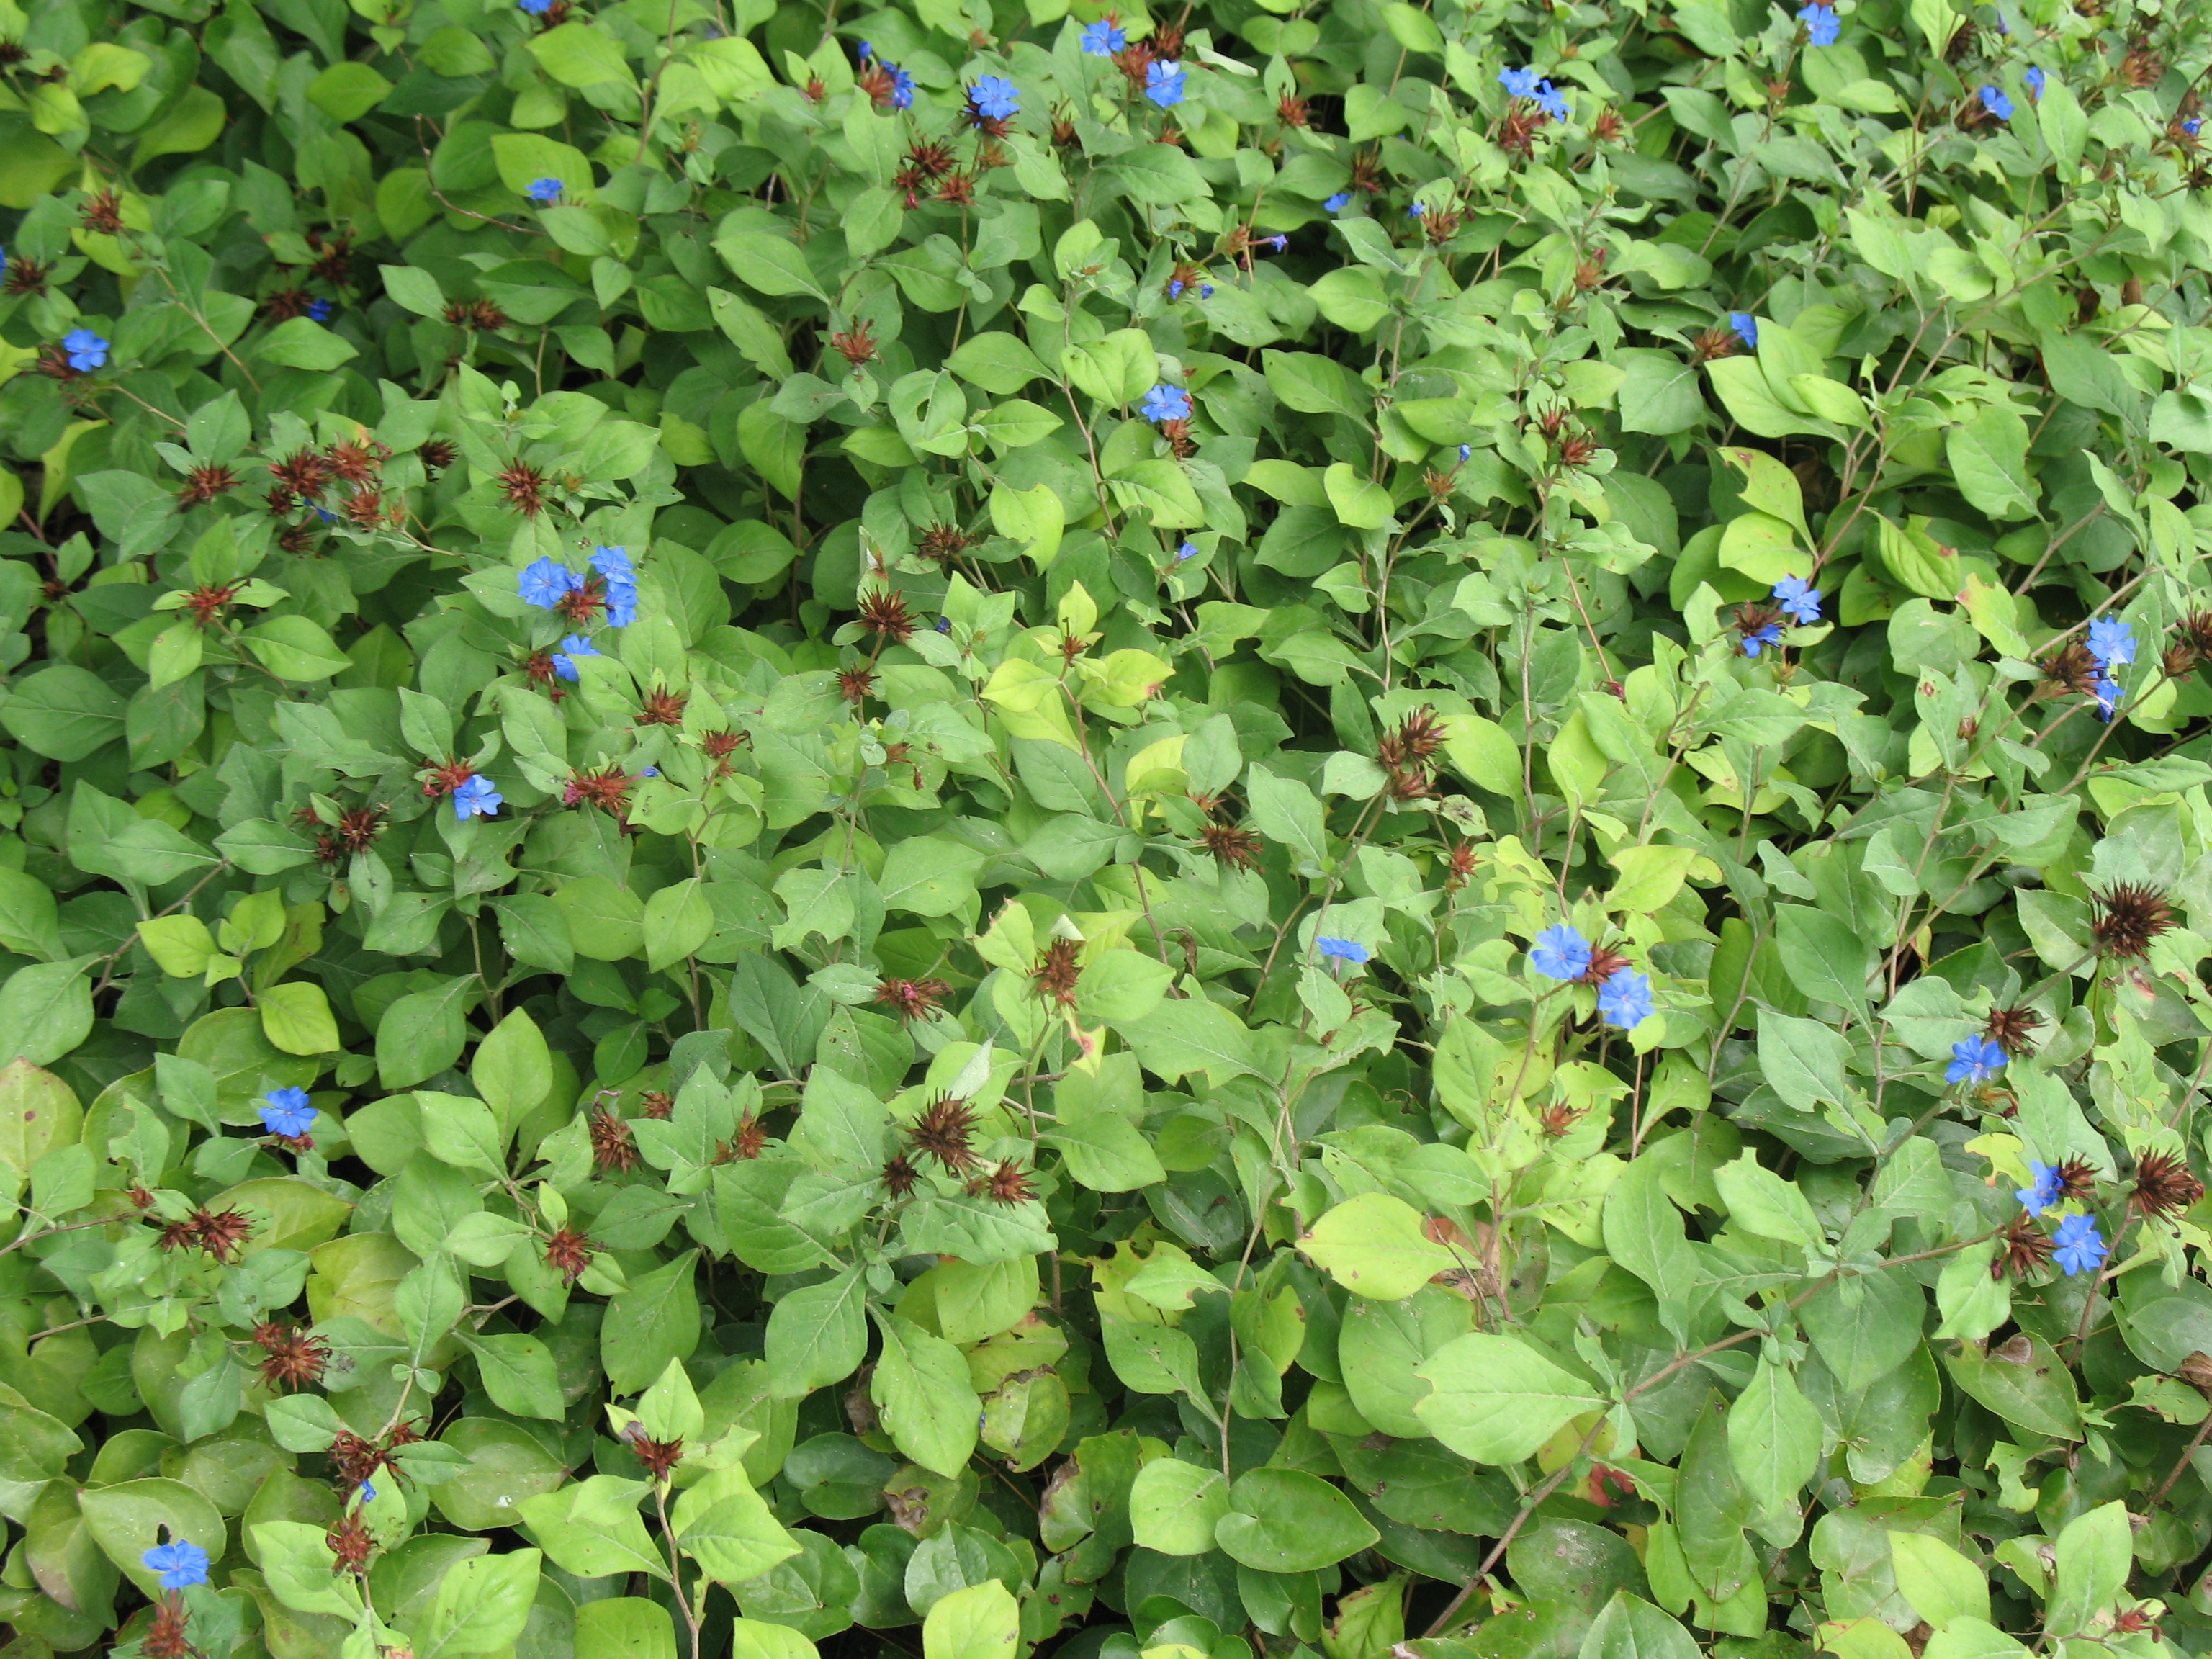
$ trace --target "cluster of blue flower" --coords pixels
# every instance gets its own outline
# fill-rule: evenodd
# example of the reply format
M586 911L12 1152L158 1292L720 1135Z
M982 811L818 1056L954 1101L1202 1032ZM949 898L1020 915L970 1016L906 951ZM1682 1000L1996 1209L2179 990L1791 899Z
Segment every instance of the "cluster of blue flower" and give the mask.
M1596 954L1594 946L1571 926L1562 922L1540 933L1528 951L1529 964L1547 976L1565 981L1580 981L1589 977ZM1613 967L1598 985L1597 1009L1607 1023L1624 1030L1634 1027L1655 1011L1652 990L1649 976L1624 964Z
M2087 631L2087 647L2099 671L2093 690L2101 719L2108 724L2114 716L2122 689L2112 671L2134 661L2135 643L2130 625L2123 620L2105 616L2091 621Z
M1776 583L1771 593L1774 603L1792 623L1801 626L1810 625L1820 620L1821 590L1813 587L1808 579L1787 575ZM1765 647L1781 645L1780 623L1771 620L1745 632L1741 643L1746 656L1756 658Z
M2062 1218L2056 1227L2054 1260L2069 1277L2100 1267L2109 1252L2093 1215L2075 1212ZM2030 1215L2038 1215L2065 1197L2065 1181L2061 1168L2030 1161L2031 1186L2016 1190L2016 1195Z

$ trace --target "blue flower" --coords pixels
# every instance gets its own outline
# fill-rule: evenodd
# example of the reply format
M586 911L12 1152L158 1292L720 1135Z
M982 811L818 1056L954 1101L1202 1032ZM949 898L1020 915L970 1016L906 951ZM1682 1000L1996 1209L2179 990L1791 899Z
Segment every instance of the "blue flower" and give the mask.
M1340 213L1351 204L1352 198L1349 191L1340 191L1328 198L1323 204L1325 210L1332 214Z
M1472 448L1471 444L1462 443L1458 447L1458 459L1462 464L1466 463L1471 457Z
M2135 645L2130 624L2123 620L2105 616L2091 622L2087 632L2087 649L2100 666L2108 670L2133 663Z
M1508 68L1501 70L1498 77L1499 82L1511 97L1534 97L1540 82L1538 73L1531 67L1518 70Z
M542 556L518 574L518 593L526 603L542 608L553 609L569 594L584 587L584 577L549 557Z
M915 93L915 82L910 74L896 64L886 63L882 65L891 77L892 87L890 101L893 108L903 111L911 107Z
M1140 412L1146 420L1155 422L1190 418L1194 406L1188 392L1181 388L1163 383L1157 385L1145 394L1140 404Z
M1807 27L1808 43L1815 46L1826 46L1834 45L1840 35L1840 23L1833 6L1816 1L1802 7L1796 15Z
M1764 647L1779 647L1781 641L1778 623L1769 623L1747 634L1742 640L1742 648L1747 657L1756 659Z
M2100 1236L2094 1217L2076 1212L2065 1217L2059 1222L2055 1237L2054 1261L2069 1277L2099 1268L2106 1259L2109 1249Z
M1418 219L1425 216L1427 210L1425 204L1417 200L1409 204L1407 210L1407 217Z
M1198 556L1200 550L1194 542L1186 539L1180 544L1176 550L1176 556L1177 563L1187 562Z
M864 64L872 57L872 43L864 40L857 42L857 56Z
M1624 1029L1632 1029L1653 1013L1654 1005L1650 984L1647 975L1626 967L1617 969L1599 989L1596 1006L1607 1024Z
M555 672L559 678L570 682L579 681L581 674L574 659L580 657L600 655L592 642L584 636L572 635L563 639L556 650L550 654Z
M0 277L3 277L8 267L8 262L5 252L4 246L0 246Z
M323 524L331 524L336 522L337 514L330 509L317 505L314 510Z
M1952 1052L1954 1057L1946 1072L1947 1081L1955 1084L1979 1085L2005 1066L2008 1058L2002 1046L1988 1036L1975 1036L1954 1043Z
M1111 17L1090 24L1081 33L1081 48L1086 55L1111 56L1123 50L1127 43L1126 33Z
M1572 111L1565 96L1547 79L1540 83L1532 96L1543 113L1550 118L1564 125L1571 119Z
M525 193L532 201L543 204L557 204L562 194L562 182L556 178L542 177L534 180L527 186Z
M1180 63L1170 60L1155 60L1147 70L1145 92L1147 98L1163 109L1170 107L1182 102L1186 94L1185 69Z
M534 16L543 15L550 9L551 0L518 0L519 9L526 14Z
M2198 136L2203 125L2202 118L2193 116L2184 120L2181 124L2183 131L2189 137L2193 138Z
M111 342L89 329L79 328L66 335L62 343L70 367L80 372L88 372L106 366Z
M1210 283L1200 283L1200 295L1201 301L1211 299L1215 292L1215 286Z
M641 775L641 778L659 777L660 775L657 768L648 766L643 769Z
M635 620L638 598L634 565L623 546L596 546L591 561L592 567L606 581L607 618L610 625L619 628L629 626Z
M142 1563L149 1570L160 1575L160 1586L166 1590L176 1590L209 1583L210 1557L204 1548L181 1538L147 1549L142 1556Z
M503 799L489 779L480 775L472 775L453 791L453 800L457 817L465 823L473 816L494 816L503 803Z
M1794 576L1786 576L1776 583L1771 596L1797 624L1808 626L1820 621L1821 592L1810 586L1808 580Z
M950 635L953 624L948 616L940 616L934 625L934 631L941 635Z
M1369 961L1371 954L1368 948L1356 942L1342 939L1324 936L1316 938L1316 947L1323 957L1337 959L1357 964L1363 964Z
M331 301L323 298L317 298L311 301L307 308L307 315L317 323L325 322L334 314L337 307Z
M1018 112L1018 90L1010 80L1001 76L983 76L969 88L969 102L975 121L1010 119Z
M1280 252L1287 247L1287 236L1282 233L1258 239L1257 245L1270 246L1274 252Z
M1741 312L1730 312L1728 319L1730 327L1742 342L1747 349L1757 350L1758 326L1756 318L1751 313Z
M2032 100L2039 101L2047 79L2046 72L2039 66L2030 66L2023 72L2023 81Z
M1572 926L1562 923L1547 929L1538 936L1528 952L1530 965L1547 975L1559 980L1577 980L1589 968L1594 948Z
M2058 1168L2030 1160L2031 1185L2016 1190L2015 1195L2030 1214L2040 1214L2045 1209L2059 1201L2063 1191L2063 1182Z
M1172 300L1179 298L1187 285L1180 279L1170 280L1168 289L1169 297Z
M358 1489L359 1502L363 1505L374 1501L377 1495L376 1491L372 1482L364 1480Z
M1991 115L2001 120L2009 120L2014 113L2014 106L2010 100L2002 91L1992 85L1985 85L1979 88L1978 96L1984 109Z
M2100 672L2093 688L2101 720L2109 724L2114 716L2123 688L2110 674Z
M257 1109L264 1127L270 1133L290 1139L301 1138L309 1133L317 1114L305 1089L289 1086L265 1093L264 1104Z

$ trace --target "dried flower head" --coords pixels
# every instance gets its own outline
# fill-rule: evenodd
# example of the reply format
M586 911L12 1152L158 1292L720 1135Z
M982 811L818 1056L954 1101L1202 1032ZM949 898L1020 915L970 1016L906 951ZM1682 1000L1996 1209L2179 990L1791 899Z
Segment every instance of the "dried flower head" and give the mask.
M509 506L526 518L538 516L544 508L545 475L538 468L519 459L496 475L501 493Z
M919 1182L920 1170L903 1153L897 1153L888 1159L883 1166L880 1179L889 1195L894 1199L904 1199L914 1191Z
M2146 1154L2139 1160L2129 1200L2148 1216L2166 1216L2188 1209L2203 1197L2203 1183L2191 1171L2185 1158L2165 1152L2154 1152Z
M236 471L229 466L214 464L200 464L188 471L177 494L178 512L185 512L239 486L240 480Z
M21 255L11 255L8 261L3 287L6 293L13 295L44 295L51 268L46 263Z
M643 1091L640 1097L641 1114L646 1120L665 1121L672 1117L675 1103L672 1096L663 1091Z
M718 1144L714 1162L720 1164L738 1161L751 1161L759 1158L765 1147L768 1137L766 1126L749 1110L744 1114L732 1139Z
M979 1176L967 1183L966 1190L970 1196L987 1198L989 1201L1009 1207L1033 1200L1035 1196L1030 1174L1012 1160L1000 1162L988 1175Z
M934 1158L950 1173L958 1174L975 1164L970 1139L978 1119L965 1099L943 1095L931 1101L907 1129L908 1137L917 1152Z
M2100 666L2084 642L2077 640L2069 641L2038 664L2044 680L2043 694L2048 696L2064 694L2094 695L2100 678Z
M633 1422L624 1428L622 1436L623 1442L656 1482L666 1483L672 1477L673 1469L682 1461L684 1443L681 1437L668 1441L656 1440L647 1434L639 1424Z
M434 437L422 444L416 453L427 474L433 478L454 465L459 458L458 447L452 440Z
M2121 76L2131 88L2141 89L2154 86L2163 78L2166 70L2165 59L2146 40L2138 39L2131 43L2123 58L2120 69Z
M830 342L831 348L845 358L848 364L855 368L876 360L879 354L879 348L873 336L871 324L864 319L850 330L832 333Z
M2008 1056L2016 1057L2027 1052L2031 1043L2033 1033L2044 1024L2044 1017L2035 1009L2022 1005L1991 1010L1984 1026L1984 1036L2003 1048Z
M343 1516L325 1534L325 1543L332 1553L336 1568L359 1576L364 1576L376 1542L356 1508Z
M319 501L329 486L333 475L327 458L315 450L304 450L271 463L268 469L277 487L288 492L290 497L310 501ZM289 510L289 500L283 510Z
M636 725L680 726L688 702L687 694L666 690L657 690L647 694L642 700L641 711L636 718Z
M1079 957L1081 946L1078 939L1054 937L1040 954L1032 969L1032 979L1040 996L1064 1006L1073 1006L1081 968Z
M137 1648L143 1659L189 1659L196 1652L189 1637L188 1615L180 1594L173 1592L155 1604L153 1615Z
M1205 849L1221 863L1234 869L1250 870L1258 868L1264 853L1264 841L1254 830L1238 823L1209 823L1200 830L1200 839Z
M639 1157L629 1125L608 1105L600 1104L587 1115L587 1128L596 1173L628 1172L637 1166Z
M118 236L125 228L120 214L119 197L113 189L103 189L89 196L81 210L81 222L86 232Z
M544 1241L544 1255L547 1267L572 1285L588 1268L599 1246L579 1229L562 1226Z
M2154 888L2144 884L2118 884L2101 892L2092 892L2095 910L2090 930L2100 953L2119 959L2139 959L2146 956L2152 942L2177 925L2167 900Z
M886 979L877 988L874 1000L907 1021L925 1018L936 1012L951 988L945 981L932 979Z
M269 1321L255 1327L251 1339L264 1350L264 1357L258 1367L265 1385L277 1392L320 1382L331 1354L328 1340L279 1321Z
M2053 1251L2052 1241L2033 1216L2023 1214L2015 1217L1997 1237L1996 1253L1990 1267L1990 1278L2022 1279L2050 1261Z
M876 635L886 643L902 645L912 637L918 626L908 611L904 596L897 591L874 586L861 594L858 622L863 629Z

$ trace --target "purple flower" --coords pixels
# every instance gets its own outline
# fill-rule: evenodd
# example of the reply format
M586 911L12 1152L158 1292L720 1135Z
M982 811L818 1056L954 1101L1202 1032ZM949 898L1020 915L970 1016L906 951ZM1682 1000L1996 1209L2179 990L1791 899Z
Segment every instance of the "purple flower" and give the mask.
M1742 640L1742 648L1747 657L1755 659L1759 655L1762 647L1778 647L1781 643L1779 625L1776 623L1769 623L1747 634Z
M574 659L580 657L600 655L592 642L584 636L573 635L563 639L559 647L550 656L556 676L565 680L577 683L581 674Z
M1371 954L1368 948L1356 942L1343 939L1322 936L1316 938L1316 947L1323 957L1344 961L1358 965L1369 962Z
M1157 385L1145 394L1140 404L1140 412L1146 420L1155 422L1190 418L1194 406L1188 392L1181 388L1163 383Z
M2014 112L2014 106L2010 100L2002 91L1992 85L1985 85L1979 88L1978 96L1984 109L1991 115L2001 120L2009 121Z
M1953 1059L1946 1071L1947 1081L1954 1084L1979 1085L2008 1063L2003 1047L1987 1036L1977 1036L1954 1043Z
M1816 1L1802 8L1796 14L1798 20L1807 26L1808 43L1815 46L1826 46L1834 45L1840 35L1840 23L1833 6Z
M1126 33L1111 17L1091 24L1081 32L1081 49L1086 55L1111 56L1123 50L1127 43Z
M969 104L975 121L1010 119L1018 112L1018 90L1009 79L1000 76L983 76L969 88Z
M1186 94L1185 69L1180 63L1171 60L1155 60L1147 69L1145 93L1147 98L1162 108L1171 107L1183 101Z
M619 628L630 625L635 619L638 599L635 567L623 547L596 546L591 562L593 568L606 580L607 618L610 625Z
M1638 970L1624 967L1616 970L1600 988L1597 996L1597 1009L1608 1024L1622 1029L1632 1029L1653 1013L1654 1003L1649 977Z
M542 177L532 181L526 188L525 194L532 201L544 205L559 202L562 194L562 182L556 178Z
M504 800L492 782L483 775L472 775L455 789L452 797L457 817L464 823L474 816L495 816Z
M2097 1269L2106 1259L2109 1249L2100 1236L2094 1217L2075 1212L2062 1218L2056 1230L2054 1260L2069 1277Z
M2016 1190L2016 1196L2030 1214L2039 1214L2046 1208L2058 1202L2063 1189L2063 1182L2057 1167L2030 1160L2031 1185Z
M318 1115L306 1090L294 1085L265 1093L264 1103L257 1109L264 1127L270 1133L293 1139L307 1135Z
M1328 197L1323 204L1325 210L1332 214L1340 213L1351 204L1352 198L1349 191L1341 191Z
M1541 82L1536 71L1531 67L1518 70L1508 68L1501 70L1497 78L1510 97L1534 97Z
M166 1590L177 1590L209 1583L210 1558L205 1549L180 1537L169 1543L149 1548L141 1555L144 1567L160 1575L160 1585Z
M2130 625L2124 620L2103 616L2092 621L2087 630L2087 649L2100 666L2108 670L2133 663L2135 643Z
M80 372L88 372L106 366L111 342L89 329L79 328L65 336L62 343L70 367Z
M1547 929L1537 937L1528 953L1529 964L1548 977L1562 980L1577 980L1589 968L1594 948L1572 926L1562 923Z
M543 556L521 571L518 577L518 593L526 603L540 608L553 609L570 593L580 590L586 585L584 577L550 558Z
M325 298L317 298L311 301L307 308L307 315L313 320L319 323L326 322L335 313L337 307L331 301Z
M2093 688L2101 720L2108 725L2114 716L2123 688L2110 674L2100 672Z
M1742 342L1747 349L1756 350L1758 338L1758 325L1755 317L1751 313L1741 312L1730 312L1728 319L1730 327Z
M1807 625L1817 623L1820 617L1821 592L1811 586L1808 579L1786 575L1774 585L1771 596L1797 624Z
M2023 81L2032 100L2039 101L2047 79L2046 72L2039 66L2030 66L2023 72Z

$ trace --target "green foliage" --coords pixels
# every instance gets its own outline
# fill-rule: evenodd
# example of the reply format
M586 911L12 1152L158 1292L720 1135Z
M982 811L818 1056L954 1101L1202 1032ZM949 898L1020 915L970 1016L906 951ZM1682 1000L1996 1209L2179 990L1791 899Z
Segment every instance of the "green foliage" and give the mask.
M933 0L873 10L695 0L0 0L0 1613L9 1659L92 1651L235 1659L802 1659L872 1639L922 1659L1808 1659L2149 1658L2212 1650L2212 1332L2203 1081L2212 1058L2212 590L2203 10L2130 0L1577 4Z

